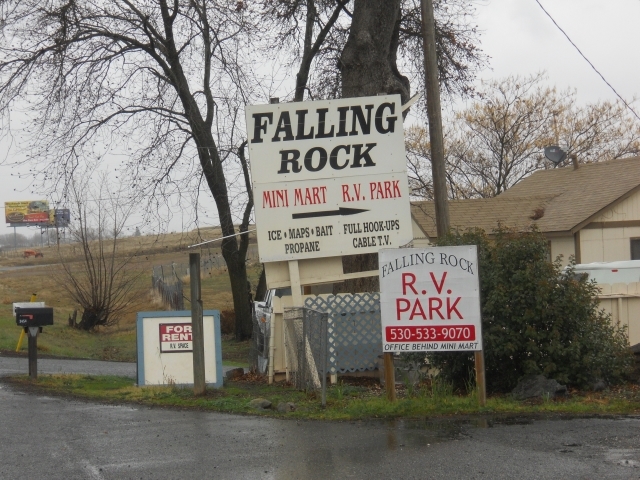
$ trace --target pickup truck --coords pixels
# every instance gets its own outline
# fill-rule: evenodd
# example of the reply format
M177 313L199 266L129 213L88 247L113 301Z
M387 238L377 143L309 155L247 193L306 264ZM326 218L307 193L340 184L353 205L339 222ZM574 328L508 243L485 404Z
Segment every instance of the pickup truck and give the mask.
M267 291L264 300L254 302L254 310L255 320L257 324L257 330L256 347L258 351L258 369L261 373L265 374L268 365L269 351L269 340L271 321L275 319L275 314L278 313L282 314L282 311L278 312L274 312L274 299L286 296L291 296L291 288L282 288L280 289L271 289Z

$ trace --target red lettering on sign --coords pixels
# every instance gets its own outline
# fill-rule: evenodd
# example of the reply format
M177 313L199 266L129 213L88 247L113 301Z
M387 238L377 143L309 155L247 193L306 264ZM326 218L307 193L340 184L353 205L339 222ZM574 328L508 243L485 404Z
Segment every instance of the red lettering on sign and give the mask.
M423 320L427 320L427 318L419 300L420 299L416 299L414 306L411 312L409 320L413 320L415 316L420 316Z
M445 302L443 298L437 297L429 297L423 300L428 304L428 316L425 310L426 304L424 308L421 301L418 297L414 300L403 298L398 298L395 300L396 304L396 319L400 322L403 313L408 312L408 317L404 320L412 320L416 319L429 320L452 320L453 315L457 316L457 319L465 319L458 309L461 297L454 298L446 297L446 317L444 314Z
M326 203L326 186L319 187L308 187L303 189L301 188L296 188L294 191L294 206L301 205L309 205L322 204ZM343 187L343 197L344 195L344 185Z
M410 303L407 299L399 298L396 301L397 316L397 320L401 320L401 313L404 312L408 311L410 307ZM405 305L402 309L401 307L401 303Z
M451 298L447 297L446 301L447 307L447 318L451 320L451 313L455 311L455 312L458 316L459 319L463 319L462 315L460 313L457 309L456 307L459 302L461 299L461 297L456 298L452 305L450 302Z
M353 188L354 186L356 200L360 200L360 191L361 185L359 184L353 184Z
M394 181L370 182L370 194L372 200L380 199L395 198L401 197L401 193L399 187L399 180Z
M436 312L440 318L441 319L445 319L445 318L440 311L441 306L442 307L443 303L441 299L437 297L430 297L429 300L429 318L433 320L434 318L433 312ZM434 303L438 304L436 305L438 306L434 306Z
M288 197L288 192L285 188L284 190L279 190L263 191L263 208L270 208L287 207L289 206Z
M414 273L406 272L402 274L402 285L403 295L407 295L407 288L405 287L408 287L412 290L414 294L418 294L417 290L413 286L417 279Z
M440 283L438 284L434 275L433 272L430 272L430 275L438 294L441 294L443 289L444 283L448 272L444 272L442 277Z

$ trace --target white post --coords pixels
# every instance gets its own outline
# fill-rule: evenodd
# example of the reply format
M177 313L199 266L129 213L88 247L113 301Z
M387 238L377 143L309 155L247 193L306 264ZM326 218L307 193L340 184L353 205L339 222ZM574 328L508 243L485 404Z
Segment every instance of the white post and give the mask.
M302 287L300 279L299 266L297 260L288 261L289 269L289 274L291 286L293 305L295 307L304 308L304 302L302 292ZM307 338L304 338L305 342L306 358L312 373L314 383L318 388L320 385L320 381L312 354L309 342ZM285 354L286 376L288 382L289 380L289 368L288 363L286 343L285 344ZM285 343L287 340L286 335L285 337Z

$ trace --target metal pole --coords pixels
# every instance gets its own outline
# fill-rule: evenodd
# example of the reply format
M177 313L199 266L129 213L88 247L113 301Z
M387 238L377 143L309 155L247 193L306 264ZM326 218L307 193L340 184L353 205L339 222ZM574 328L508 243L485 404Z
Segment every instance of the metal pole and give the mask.
M39 329L38 327L28 327L28 361L29 375L32 380L37 380L37 337Z
M191 307L193 356L194 388L194 395L204 395L206 386L205 381L204 346L203 325L203 311L201 295L200 270L200 253L189 253L190 273Z
M438 71L435 37L435 24L432 0L421 0L422 18L422 26L427 108L429 127L431 155L437 234L440 238L449 232L449 212L447 198L446 171L444 157L444 149Z

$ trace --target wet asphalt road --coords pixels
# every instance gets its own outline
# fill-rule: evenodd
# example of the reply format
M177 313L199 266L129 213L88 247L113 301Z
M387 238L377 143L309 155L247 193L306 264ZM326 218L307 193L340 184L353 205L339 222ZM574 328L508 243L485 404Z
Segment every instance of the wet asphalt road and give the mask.
M310 422L129 406L110 406L21 393L0 382L0 479L179 479L204 478L227 479L325 479L329 478L468 479L640 479L640 417L559 420L496 419L335 423ZM6 357L0 357L0 374L7 373ZM105 362L90 362L94 369Z

